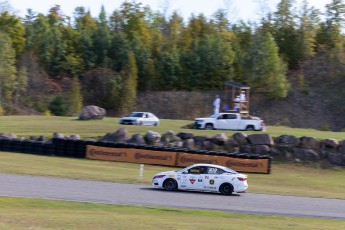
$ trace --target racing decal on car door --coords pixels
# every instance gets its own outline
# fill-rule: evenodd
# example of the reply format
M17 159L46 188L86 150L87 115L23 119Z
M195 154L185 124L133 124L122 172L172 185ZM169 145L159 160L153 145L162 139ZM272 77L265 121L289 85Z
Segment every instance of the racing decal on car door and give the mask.
M193 178L192 178L188 180L191 182L189 183L194 184L196 180Z

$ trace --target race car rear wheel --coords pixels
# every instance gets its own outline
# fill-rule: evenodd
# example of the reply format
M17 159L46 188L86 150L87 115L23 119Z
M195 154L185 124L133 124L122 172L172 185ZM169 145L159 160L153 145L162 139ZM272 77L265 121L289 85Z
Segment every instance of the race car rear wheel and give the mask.
M177 182L173 179L167 179L166 181L165 179L163 186L165 190L169 191L173 191L177 189Z
M232 185L228 183L225 183L221 185L219 189L219 192L224 195L231 195L233 193L233 189L234 189Z

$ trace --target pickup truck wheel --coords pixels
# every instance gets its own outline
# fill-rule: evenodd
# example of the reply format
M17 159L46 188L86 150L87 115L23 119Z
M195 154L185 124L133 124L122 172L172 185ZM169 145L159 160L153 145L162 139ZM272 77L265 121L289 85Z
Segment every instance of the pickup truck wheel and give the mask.
M246 127L246 131L255 131L254 126L250 125Z
M205 126L205 130L213 130L214 128L212 124L206 124Z

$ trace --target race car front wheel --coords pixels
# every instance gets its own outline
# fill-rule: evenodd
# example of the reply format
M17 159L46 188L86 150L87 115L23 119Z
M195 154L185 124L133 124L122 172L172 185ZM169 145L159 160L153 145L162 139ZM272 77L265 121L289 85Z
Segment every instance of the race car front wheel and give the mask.
M169 191L173 191L177 189L177 182L173 179L167 179L166 181L165 179L163 186L165 190Z

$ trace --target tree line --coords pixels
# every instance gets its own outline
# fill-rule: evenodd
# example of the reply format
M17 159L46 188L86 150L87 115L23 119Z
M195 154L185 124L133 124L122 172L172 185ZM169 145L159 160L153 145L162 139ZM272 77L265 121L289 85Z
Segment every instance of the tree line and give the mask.
M234 81L251 86L254 91L261 93L272 99L286 98L290 89L288 75L289 71L298 71L299 80L303 85L305 71L314 63L327 63L327 74L336 77L343 77L341 73L344 63L344 36L342 32L345 15L345 5L343 0L333 0L325 6L325 13L310 6L306 0L299 7L294 0L281 0L274 12L265 13L259 21L246 21L230 22L229 9L219 9L209 18L202 14L192 15L186 20L176 11L167 15L134 1L125 1L107 17L103 6L97 18L91 17L91 12L81 6L76 8L72 17L65 15L59 5L52 7L47 14L37 13L29 9L23 18L16 16L4 2L0 3L0 114L10 114L23 107L57 115L74 115L81 111L82 105L93 104L123 115L133 109L138 91L175 91L179 90L196 91L218 90L224 88L224 81ZM264 8L265 1L260 2Z

